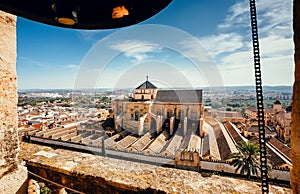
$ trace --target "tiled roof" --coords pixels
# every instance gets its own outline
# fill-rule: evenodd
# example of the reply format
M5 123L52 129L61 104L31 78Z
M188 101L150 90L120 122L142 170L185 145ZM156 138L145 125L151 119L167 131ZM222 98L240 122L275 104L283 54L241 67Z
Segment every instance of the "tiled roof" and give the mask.
M188 150L195 151L199 151L200 147L201 140L199 136L195 135L192 135L189 142L188 149Z
M130 146L132 147L139 151L142 151L151 141L151 134L149 133L147 133L144 135L138 140L133 144Z
M292 106L291 105L286 108L286 112L292 112Z
M252 106L252 107L247 108L247 110L254 112L257 112L257 107L256 106ZM269 107L265 108L264 107L264 112L267 113L273 113L273 108L267 108Z
M202 90L159 90L157 93L155 100L155 102L169 102L194 103L201 103L202 101Z
M229 146L223 133L219 124L215 125L213 127L215 134L220 155L221 159L222 160L226 160L227 158L231 153L231 151Z
M266 113L273 113L273 108L265 108L264 111Z
M273 103L276 104L280 104L282 103L278 100L277 100Z
M250 106L252 107L248 107L247 110L254 112L257 112L257 108L254 106Z
M217 122L213 122L211 119L209 123L205 121L203 123L203 131L205 131L207 135L204 138L203 147L202 156L204 157L208 156L212 156L213 158L221 160L221 158L217 142L217 138L214 130L212 126L211 127L211 123L217 124ZM207 144L209 147L208 151L205 151L207 147L206 148ZM206 138L207 136L207 140Z
M176 134L169 140L168 141L168 142L161 151L160 153L162 154L167 153L168 155L173 156L175 155L175 151L177 151L177 149L178 149L180 145L182 140L182 136Z
M183 138L183 139L179 148L181 150L187 149L192 135L196 133L191 129L187 129L187 133L186 134Z
M159 135L149 146L147 149L151 150L152 152L157 153L157 154L161 152L162 149L166 143L167 136L168 136L166 131L165 131Z
M126 148L133 144L138 138L137 138L133 136L129 135L127 136L123 139L118 142L117 141L118 148Z
M202 146L203 146L202 149L202 157L205 157L210 155L210 150L209 139L209 135L206 134L202 140L203 141Z
M270 144L278 150L288 158L290 159L290 149L289 147L285 145L277 139L273 137L267 142Z
M213 110L212 112L211 110L211 114L210 116L212 115L217 118L241 118L243 117L241 112L227 111L219 111Z
M250 126L249 128L248 126L246 130L249 132L259 132L259 130L258 126ZM265 133L268 134L274 134L274 132L272 132L268 126L265 126Z
M286 162L272 150L271 150L268 146L266 150L267 152L267 158L270 164L275 167L279 167L285 164L286 164ZM255 136L250 139L250 141L256 143L258 146L259 144L259 138Z
M148 81L146 81L136 88L137 89L157 89L157 87L147 80Z
M230 122L226 122L224 125L226 128L228 132L231 136L235 142L237 144L242 141L243 141L241 134L238 133L238 131L236 131Z

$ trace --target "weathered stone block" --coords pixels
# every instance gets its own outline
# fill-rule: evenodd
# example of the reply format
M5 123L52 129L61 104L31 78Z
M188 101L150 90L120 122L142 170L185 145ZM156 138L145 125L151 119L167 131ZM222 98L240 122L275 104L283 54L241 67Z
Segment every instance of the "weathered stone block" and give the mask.
M17 157L19 150L17 131L17 94L16 71L16 16L9 14L0 11L0 78L0 144L0 179L4 175L13 171L17 168Z
M257 193L261 193L260 183L231 178L216 176L206 177L202 177L200 173L170 168L165 168L157 166L120 160L60 149L55 150L49 147L25 143L21 143L21 147L20 158L26 160L29 171L33 172L43 177L56 182L70 188L86 193L178 193ZM290 189L270 185L270 193L291 193Z

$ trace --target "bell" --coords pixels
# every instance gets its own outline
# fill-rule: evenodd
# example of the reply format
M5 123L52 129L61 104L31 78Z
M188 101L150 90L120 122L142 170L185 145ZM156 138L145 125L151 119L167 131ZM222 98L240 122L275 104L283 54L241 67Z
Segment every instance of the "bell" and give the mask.
M171 0L105 0L101 1L87 0L41 0L43 1L31 0L22 1L16 0L0 0L0 10L35 21L51 25L69 28L80 29L110 29L123 27L135 24L143 21L153 16L170 4Z

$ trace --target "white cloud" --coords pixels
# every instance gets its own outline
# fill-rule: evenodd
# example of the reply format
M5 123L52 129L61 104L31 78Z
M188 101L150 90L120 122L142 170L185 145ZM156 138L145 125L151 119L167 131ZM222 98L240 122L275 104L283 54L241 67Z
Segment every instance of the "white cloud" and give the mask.
M145 60L150 56L149 53L156 52L160 52L161 48L161 47L152 44L148 42L141 41L135 40L127 40L123 41L115 42L110 42L110 43L109 47L113 49L124 53L124 55L130 58L134 58L136 60L133 62L137 63Z
M198 63L200 62L205 63L209 63L213 62L212 58L209 51L206 49L205 48L201 41L197 41L199 40L195 38L190 38L192 39L185 39L177 43L180 45L180 50L178 51L177 52L183 55L189 59L195 60L194 62Z
M97 43L98 39L97 40L97 36L103 34L103 31L95 30L77 30L78 33L77 34L78 38L87 42L93 42L94 44Z
M286 38L278 36L272 35L268 36L261 39L260 38L261 52L261 56L264 58L275 58L279 56L292 56L293 54L293 43L290 38Z
M239 1L231 7L229 8L227 17L226 18L223 23L222 23L217 26L221 29L232 28L238 26L247 26L247 24L251 24L249 22L247 23L244 22L249 18L247 18L249 10L248 2L246 1Z
M245 43L243 41L243 37L240 35L236 33L229 33L225 34L222 34L214 35L207 37L203 37L202 36L201 41L205 46L208 50L211 55L215 57L223 53L230 53L236 51L245 47Z
M70 64L66 65L66 67L67 69L76 70L80 67L79 66L74 64Z
M262 66L263 76L266 81L265 84L272 85L291 85L293 81L293 54L292 25L292 0L275 0L269 1L257 0L257 13L259 28L258 27ZM203 37L199 38L217 62L225 84L234 85L234 79L237 85L248 83L253 83L249 78L253 79L252 68L253 64L251 32L249 6L249 1L244 0L238 2L229 8L227 16L223 22L218 25L219 32L211 36Z

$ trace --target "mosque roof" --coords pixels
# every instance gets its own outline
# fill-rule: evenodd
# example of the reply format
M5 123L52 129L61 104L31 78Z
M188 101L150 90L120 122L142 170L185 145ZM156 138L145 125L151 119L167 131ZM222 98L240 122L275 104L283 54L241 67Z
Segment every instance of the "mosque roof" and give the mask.
M137 89L157 89L157 87L147 80L148 81L146 81L136 88Z
M187 103L201 103L202 101L202 90L158 90L155 100L155 102L170 102Z
M278 100L277 100L273 103L276 104L280 104L282 103Z

